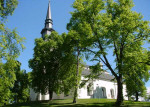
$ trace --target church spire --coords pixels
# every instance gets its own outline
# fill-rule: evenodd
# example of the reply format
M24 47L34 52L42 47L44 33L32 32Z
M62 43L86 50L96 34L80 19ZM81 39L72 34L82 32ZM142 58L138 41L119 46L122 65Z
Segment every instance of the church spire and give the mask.
M51 13L50 0L49 0L47 12L45 23L45 27L43 28L41 32L42 36L43 39L45 35L50 35L53 30L52 28L53 22L51 17Z
M49 1L47 13L47 15L46 19L51 19L51 9L50 4L50 0Z

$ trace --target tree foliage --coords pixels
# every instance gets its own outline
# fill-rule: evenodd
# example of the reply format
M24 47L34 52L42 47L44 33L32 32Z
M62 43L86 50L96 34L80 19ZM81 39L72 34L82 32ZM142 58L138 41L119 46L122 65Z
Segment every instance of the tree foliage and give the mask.
M74 32L78 35L79 39L82 44L80 45L84 47L84 49L87 51L88 55L94 55L91 58L92 61L100 61L104 63L109 70L114 76L117 82L118 88L117 102L115 102L119 105L122 103L123 99L123 92L122 92L124 80L126 76L129 73L134 76L134 72L139 72L142 74L143 71L147 76L147 68L145 64L140 63L141 59L138 57L143 57L142 60L148 58L144 54L146 50L142 47L145 41L150 37L149 32L150 32L149 23L148 21L144 21L142 15L134 11L131 10L134 5L132 0L76 0L73 5L74 10L75 11L71 13L72 15L70 22L67 27L70 31ZM114 69L111 65L111 60L109 60L108 55L112 52L113 57L115 65ZM134 63L139 63L133 66L136 68L133 72L129 67L131 62ZM142 66L142 67L143 68L139 69L138 68ZM134 58L138 58L135 61ZM127 60L133 60L130 62ZM139 76L137 73L136 76ZM144 76L142 75L141 75L142 78ZM110 52L111 49L112 51Z
M76 53L75 57L76 55L76 61L78 61L74 63L76 63L76 67L75 82L76 80L74 87L73 103L76 103L77 102L78 92L78 91L80 84L81 77L82 69L84 65L82 63L82 56L83 46L84 48L82 41L80 39L80 35L72 30L71 29L68 33L67 37L67 41L69 45L73 48L73 53Z
M19 64L16 61L16 59L19 55L20 50L23 48L24 48L22 44L23 40L17 33L15 29L13 30L12 31L5 26L6 20L8 15L12 15L18 3L17 0L0 0L0 105L3 105L5 102L5 104L9 102L10 96L11 95L10 88L12 88L14 84L16 78L15 75L15 67Z
M34 58L29 61L29 67L33 69L32 76L32 85L35 91L40 93L45 94L49 93L51 101L52 97L53 92L55 92L57 94L59 94L63 92L66 94L69 92L75 82L74 83L75 67L76 69L75 62L76 60L74 55L72 54L73 52L72 46L69 45L67 41L68 39L66 36L66 34L59 35L55 32L51 32L53 33L50 35L45 35L45 40L42 38L36 39L35 42L34 54Z
M124 74L124 77L127 89L128 95L128 96L132 96L132 95L136 96L136 101L138 101L138 96L142 96L142 97L146 94L146 90L145 83L146 82L148 81L150 76L149 77L149 72L148 72L150 68L149 69L149 65L145 64L145 60L146 62L149 56L147 51L143 53L140 49L139 47L139 51L138 51L135 53L131 55L129 55L125 62L128 63L128 65L126 64L124 67L124 71L128 71L128 72Z
M8 17L6 16L12 15L14 11L18 4L18 0L0 0L0 13L1 19L4 19Z
M12 101L14 101L16 103L26 102L29 101L29 90L30 80L29 79L30 75L29 74L31 73L26 73L26 71L25 70L21 70L20 68L21 64L22 63L18 62L19 63L15 70L16 79L14 85L14 86L11 90L12 97Z

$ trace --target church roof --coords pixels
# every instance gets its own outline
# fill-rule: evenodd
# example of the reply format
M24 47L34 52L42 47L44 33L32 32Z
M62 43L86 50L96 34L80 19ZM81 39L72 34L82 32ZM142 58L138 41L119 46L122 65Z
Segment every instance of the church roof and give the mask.
M104 71L104 73L103 71L99 77L99 81L100 80L112 81L114 78L114 76L113 76L109 73L106 71ZM82 75L85 76L89 75L90 74L90 70L88 65L86 65L84 70L82 71Z

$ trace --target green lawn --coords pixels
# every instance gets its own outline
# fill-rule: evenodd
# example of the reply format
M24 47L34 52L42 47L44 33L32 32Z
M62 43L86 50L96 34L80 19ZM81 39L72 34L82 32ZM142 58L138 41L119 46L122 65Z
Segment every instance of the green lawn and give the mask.
M72 104L72 99L69 99L65 100L54 100L50 102L46 101L36 102L23 103L15 105L9 105L5 107L115 107L114 104L115 104L115 100L101 99L81 99L77 100L77 103L76 104ZM123 103L122 107L150 107L150 102L134 102L124 101L124 105Z

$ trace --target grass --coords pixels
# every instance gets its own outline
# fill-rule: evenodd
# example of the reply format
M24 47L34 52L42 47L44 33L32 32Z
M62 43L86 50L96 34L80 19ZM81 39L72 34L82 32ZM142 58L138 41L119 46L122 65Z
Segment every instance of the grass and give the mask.
M103 99L78 99L76 104L74 104L72 103L72 99L68 99L64 100L54 100L50 102L49 101L45 101L33 102L23 103L11 105L7 105L6 107L117 107L113 104L115 104L115 100ZM138 102L124 101L123 105L121 106L124 107L150 107L150 102Z

